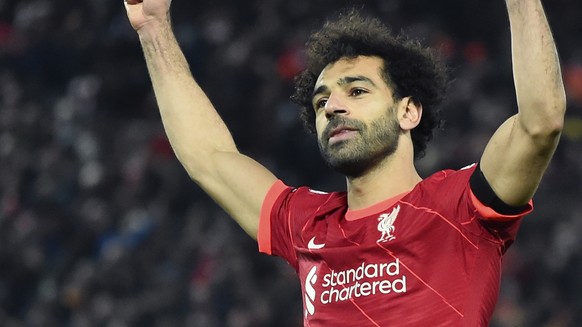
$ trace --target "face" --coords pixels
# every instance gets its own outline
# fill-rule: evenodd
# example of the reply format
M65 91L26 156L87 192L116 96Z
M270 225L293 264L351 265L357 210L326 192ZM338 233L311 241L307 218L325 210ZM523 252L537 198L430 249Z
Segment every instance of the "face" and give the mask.
M315 86L313 100L313 106L316 113L316 127L320 151L324 159L330 167L341 173L351 177L357 177L365 173L395 152L398 146L400 128L397 116L397 108L398 104L394 102L392 90L382 78L383 61L376 57L360 57L353 59L343 59L327 66L320 75Z

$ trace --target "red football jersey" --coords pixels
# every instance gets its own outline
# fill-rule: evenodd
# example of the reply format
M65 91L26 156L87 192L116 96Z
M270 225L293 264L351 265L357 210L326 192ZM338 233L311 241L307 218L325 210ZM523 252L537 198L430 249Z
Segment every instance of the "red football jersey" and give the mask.
M486 326L492 314L498 295L502 255L514 239L522 216L532 210L531 205L521 216L503 216L482 205L471 192L468 180L475 169L474 165L458 171L448 170L436 173L418 184L409 192L362 210L348 210L346 192L326 193L312 190L306 187L291 188L278 181L271 188L263 204L258 237L260 251L285 258L295 269L300 277L303 297L305 326L448 326Z

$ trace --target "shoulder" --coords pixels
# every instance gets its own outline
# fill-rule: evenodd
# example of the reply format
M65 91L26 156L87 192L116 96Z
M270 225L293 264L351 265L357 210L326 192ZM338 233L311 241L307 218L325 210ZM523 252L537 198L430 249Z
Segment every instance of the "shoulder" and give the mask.
M438 188L443 187L466 187L468 184L471 177L477 166L474 162L473 164L469 165L457 170L451 169L445 169L434 173L428 177L423 180L419 185L425 188L430 189Z
M304 210L313 212L316 211L329 211L329 210L347 206L347 197L345 192L327 192L314 189L307 186L293 187L285 185L281 183L283 185L270 195L274 201L274 208L286 211L302 211Z
M406 198L406 200L429 207L436 209L446 207L455 206L462 202L470 190L470 179L477 165L473 164L457 170L451 169L447 169L436 172L421 181L409 194Z

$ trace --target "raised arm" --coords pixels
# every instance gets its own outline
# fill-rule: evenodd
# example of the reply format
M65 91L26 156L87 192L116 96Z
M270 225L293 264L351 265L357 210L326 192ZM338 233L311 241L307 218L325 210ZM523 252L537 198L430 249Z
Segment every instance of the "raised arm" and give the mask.
M506 0L510 20L513 72L517 98L518 113L506 121L496 132L487 146L481 159L481 169L492 188L500 199L510 205L523 205L531 199L537 188L556 148L562 130L566 105L565 95L558 58L553 38L540 0Z
M160 111L164 127L176 155L192 179L235 219L250 236L256 237L259 215L262 202L269 188L276 179L274 175L253 160L239 153L229 131L209 100L192 76L187 62L173 34L169 16L170 0L126 0L125 5L130 23L138 33Z

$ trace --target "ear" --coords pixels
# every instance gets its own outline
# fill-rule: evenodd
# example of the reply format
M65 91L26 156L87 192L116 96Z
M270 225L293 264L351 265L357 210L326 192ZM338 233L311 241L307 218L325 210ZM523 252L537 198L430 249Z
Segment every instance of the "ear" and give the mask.
M422 105L418 102L412 99L412 97L404 97L399 104L398 116L401 129L405 131L409 131L413 129L419 125L422 115Z

